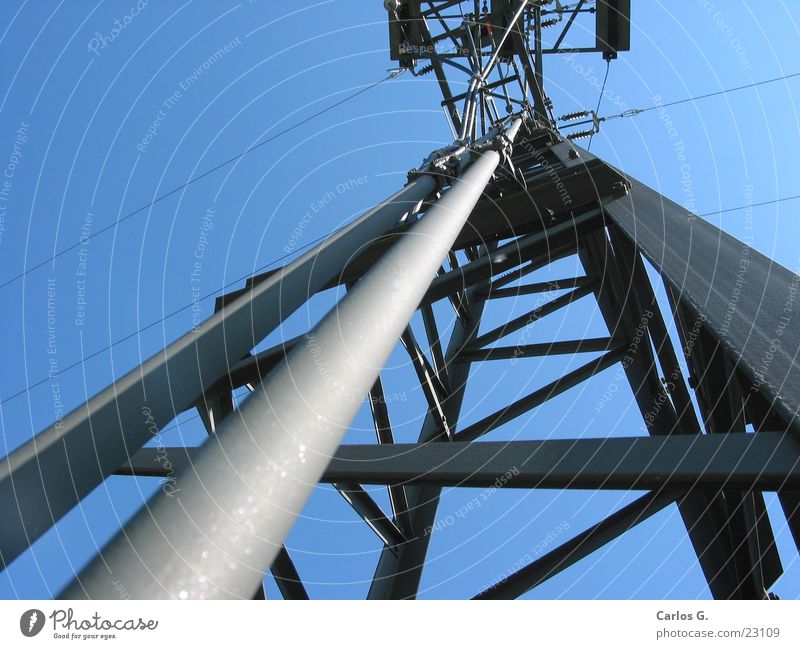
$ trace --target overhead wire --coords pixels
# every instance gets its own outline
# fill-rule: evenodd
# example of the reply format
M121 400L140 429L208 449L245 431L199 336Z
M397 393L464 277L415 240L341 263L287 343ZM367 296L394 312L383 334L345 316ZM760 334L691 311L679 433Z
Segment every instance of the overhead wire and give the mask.
M185 305L79 360L60 371L64 372L70 370L178 314L189 308L198 301L203 301L288 257L290 253L271 261L259 268L190 303ZM191 180L175 190L161 196L142 208L123 217L105 228L107 229L194 182L259 147L343 103L400 74L396 69L381 80L366 87L275 135L270 139L253 146L227 161ZM617 115L608 116L597 118L601 121L633 116L656 109L692 102L707 98L734 92L800 76L800 72L797 72L749 84L692 97L659 104L655 106L639 109L631 109ZM800 195L797 195L700 214L699 216L707 216L735 211L765 205L798 199ZM0 401L2 404L14 399L48 381L49 377L28 386ZM318 238L301 247L296 251L301 251L340 231L336 230L332 233ZM0 289L12 283L42 264L29 269L20 275L0 285ZM598 101L598 111L602 98L610 67L607 65L603 86ZM66 249L42 263L46 263L70 250ZM94 236L103 232L99 230Z
M66 372L77 367L99 355L180 313L188 309L198 302L203 301L249 278L255 273L261 272L276 263L285 259L295 252L299 252L318 243L342 230L344 226L328 234L321 236L299 248L291 253L275 259L247 274L183 306L104 347L63 368L58 374ZM698 216L702 217L737 211L750 208L779 203L786 201L800 199L800 195L793 195L776 199L749 204L698 214ZM7 397L0 401L0 405L4 404L47 382L50 376L32 384Z
M789 74L744 85L713 92L697 96L686 98L665 103L659 103L653 106L642 108L630 109L616 115L606 116L598 118L599 121L607 121L615 119L631 117L654 110L665 108L717 96L776 82L793 78L800 77L800 72Z
M771 200L748 204L735 207L727 208L704 213L697 215L702 217L738 211L755 207L779 203L786 201L800 199L800 195L793 195Z
M606 85L608 79L610 68L610 59L606 61L607 64L605 73L597 103L594 113L596 116L599 112L600 108L604 94ZM587 146L587 150L591 149L592 140L595 133L592 133L589 139Z
M271 261L213 291L206 294L176 309L164 316L122 337L106 346L91 353L59 370L59 375L80 366L84 363L158 325L190 308L243 281L298 252L308 248L336 234L348 226L345 225L328 234L321 236L289 253ZM1 400L0 405L4 404L49 381L52 377L48 376L32 384Z
M387 76L359 90L299 121L263 141L251 146L237 154L150 201L146 204L124 215L89 235L84 237L49 257L40 261L13 277L0 283L0 290L18 281L27 275L104 233L114 228L123 222L139 214L167 198L262 147L317 118L335 108L365 93L386 81L403 73L402 69L391 70Z

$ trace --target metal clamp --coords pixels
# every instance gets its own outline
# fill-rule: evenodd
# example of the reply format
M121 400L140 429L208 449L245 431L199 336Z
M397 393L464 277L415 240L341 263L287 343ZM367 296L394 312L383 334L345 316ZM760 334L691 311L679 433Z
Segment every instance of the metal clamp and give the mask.
M473 157L480 155L488 151L495 151L499 153L501 157L501 165L512 166L511 161L511 156L513 145L512 139L507 134L505 129L499 132L493 137L475 143L470 150Z
M411 182L423 175L430 175L436 179L440 187L447 182L449 183L459 175L461 170L461 156L465 150L464 146L460 144L453 144L442 149L438 149L434 151L425 159L420 167L411 169L408 173L408 182Z

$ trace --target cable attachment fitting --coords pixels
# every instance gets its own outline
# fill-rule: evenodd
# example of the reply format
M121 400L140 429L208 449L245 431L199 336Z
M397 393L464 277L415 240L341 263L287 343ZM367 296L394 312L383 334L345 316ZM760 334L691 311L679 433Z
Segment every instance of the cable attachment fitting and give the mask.
M576 131L566 134L566 137L571 140L582 139L593 135L599 132L600 128L600 122L605 119L598 117L595 111L589 110L582 110L563 115L557 119L562 123L562 128L567 127L575 127L589 125L589 129ZM570 122L567 124L563 123Z
M496 143L496 148L504 161L510 161L513 146L513 142L505 130L504 132L499 133L495 139Z
M470 149L473 159L478 156L488 151L495 151L499 153L501 158L500 165L509 168L514 173L511 158L513 143L511 139L507 134L506 130L501 130L491 137L488 137L484 140L474 143Z
M408 172L408 181L409 183L423 175L427 174L433 176L437 181L440 188L446 184L450 184L455 178L459 176L461 168L461 155L465 150L465 146L458 144L453 144L444 148L435 150L425 159L420 167L412 169Z

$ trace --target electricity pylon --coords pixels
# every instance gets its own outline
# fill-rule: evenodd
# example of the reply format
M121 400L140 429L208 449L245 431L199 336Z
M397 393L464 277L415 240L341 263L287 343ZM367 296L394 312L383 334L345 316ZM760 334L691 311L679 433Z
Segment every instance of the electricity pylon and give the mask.
M0 465L0 499L6 522L0 530L0 556L7 565L109 475L167 476L161 457L166 454L179 489L156 495L62 594L66 597L112 597L117 579L133 597L262 597L261 579L271 569L284 598L305 598L307 592L282 542L317 482L332 483L384 543L368 597L413 598L417 593L443 487L549 488L646 491L644 495L490 587L475 592L478 598L516 598L675 503L714 598L764 598L782 570L762 493L776 491L796 544L800 544L800 382L797 295L800 278L575 144L573 138L597 131L597 116L585 113L590 129L563 136L545 91L542 57L558 48L585 2L566 10L543 1L497 1L475 7L455 23L442 12L462 2L386 1L392 55L406 70L435 73L454 134L453 144L431 153L396 194L295 261L248 281L247 286L218 300L214 316L13 453ZM622 368L648 435L600 439L481 442L484 436L612 367ZM469 425L462 425L461 411L473 364L586 353L588 361ZM379 372L398 341L405 347L428 404L417 444L396 444ZM506 339L583 298L594 299L609 335L531 344L522 335L512 347ZM308 333L256 354L250 351L314 294L342 285L349 289L337 306ZM586 49L611 58L628 47L629 2L597 2L598 43ZM196 407L210 436L199 448L152 449L145 442L178 414ZM549 293L559 295L487 332L481 320L499 299ZM339 445L367 395L378 444ZM583 273L547 282L524 280L550 264L572 256ZM448 302L456 315L448 340L431 305ZM468 74L467 92L454 96L445 73L446 66ZM361 485L387 485L392 512L385 512ZM554 48L542 49L541 29L566 21ZM237 409L231 392L245 385L253 392ZM419 310L426 337L420 341L409 323ZM514 373L504 378L513 393Z

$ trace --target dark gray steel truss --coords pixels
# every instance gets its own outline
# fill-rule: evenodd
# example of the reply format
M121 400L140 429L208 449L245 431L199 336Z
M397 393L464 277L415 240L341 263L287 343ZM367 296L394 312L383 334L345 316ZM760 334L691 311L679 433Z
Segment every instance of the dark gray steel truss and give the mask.
M416 281L409 309L419 308L425 338L412 330L404 313L392 321L393 340L405 348L426 401L424 420L416 444L397 444L381 377L362 373L358 398L367 396L377 438L375 445L341 446L314 478L333 485L384 544L369 592L369 598L416 598L443 487L487 487L514 471L501 487L515 489L643 490L646 494L479 594L478 598L517 598L666 507L676 504L714 598L764 598L782 570L762 493L777 492L796 544L800 547L800 329L796 315L799 277L559 135L550 114L542 70L541 23L550 10L539 2L497 1L487 17L476 0L473 12L455 25L445 12L461 2L405 2L403 12L389 12L392 48L409 41L419 49L397 55L401 65L416 70L417 60L427 59L443 93L443 106L458 137L453 145L434 153L403 189L353 224L286 267L250 278L246 286L219 299L212 318L0 462L0 560L5 567L109 475L163 476L166 470L147 440L182 412L196 408L211 438L200 448L166 448L173 471L189 476L211 447L224 447L241 413L231 394L245 385L254 393L276 389L276 378L309 347L309 336L296 337L259 353L252 352L282 321L317 293L344 285L350 294L374 296L357 284L409 242L426 218L449 199L464 219L428 275ZM518 426L521 416L620 364L648 434L604 439L483 441L502 426ZM465 426L461 413L472 364L593 352L593 359L497 407L493 413ZM508 345L503 338L562 312L579 300L594 300L609 335ZM307 599L307 590L279 534L266 565L250 567L257 579L270 570L285 599ZM501 299L560 292L530 311L480 334L481 320ZM550 281L526 278L555 261L573 256L584 272ZM444 70L454 68L471 75L468 91L454 95ZM448 336L432 305L447 303L456 316ZM385 511L362 485L386 485L391 511ZM558 50L585 3L576 2L552 51ZM497 101L527 118L514 139L520 120L502 122ZM480 180L480 200L460 185L459 172ZM264 590L245 582L231 596L264 598ZM453 45L451 53L436 53L440 43ZM510 372L508 394L517 394ZM440 217L441 232L453 225ZM369 298L357 313L369 313Z
M409 328L402 338L430 407L417 445L396 444L380 379L372 388L370 402L379 444L341 447L321 480L334 484L385 543L369 597L414 598L424 564L429 536L420 532L431 527L442 487L491 487L513 467L517 473L503 488L635 489L651 492L477 597L517 597L670 504L677 503L714 597L764 597L781 570L761 492L778 491L796 538L800 484L800 448L796 438L797 366L787 353L760 370L759 362L770 349L768 331L781 331L782 350L800 349L797 327L781 326L781 312L798 279L754 251L748 251L749 271L745 280L735 277L742 244L572 144L573 159L558 136L533 129L518 143L511 163L531 177L526 190L509 175L500 174L472 214L454 249L466 251L478 243L468 262L440 271L421 306L427 337L424 346ZM624 360L624 369L650 437L518 442L481 442L480 437ZM457 424L471 363L586 352L601 355L467 427ZM503 337L592 294L610 331L610 336L504 347ZM561 295L495 330L476 335L481 313L497 299L542 293L559 290ZM284 352L280 346L237 365L226 390L258 380ZM545 282L525 282L525 277L560 257L578 255L586 274ZM456 297L459 318L445 351L430 303ZM125 475L161 475L154 452L145 448L118 470ZM358 485L387 485L393 510L386 515ZM340 281L350 282L379 254L368 248L344 269ZM665 312L657 300L644 259L662 279L673 301ZM760 299L747 301L729 318L722 298L736 288ZM556 183L564 184L573 204L554 211L549 197ZM168 449L175 463L190 462L195 449ZM527 161L547 160L546 170L518 161L528 146ZM680 339L674 341L666 322L674 322ZM386 244L377 240L372 247L383 250ZM699 253L710 248L717 258Z

